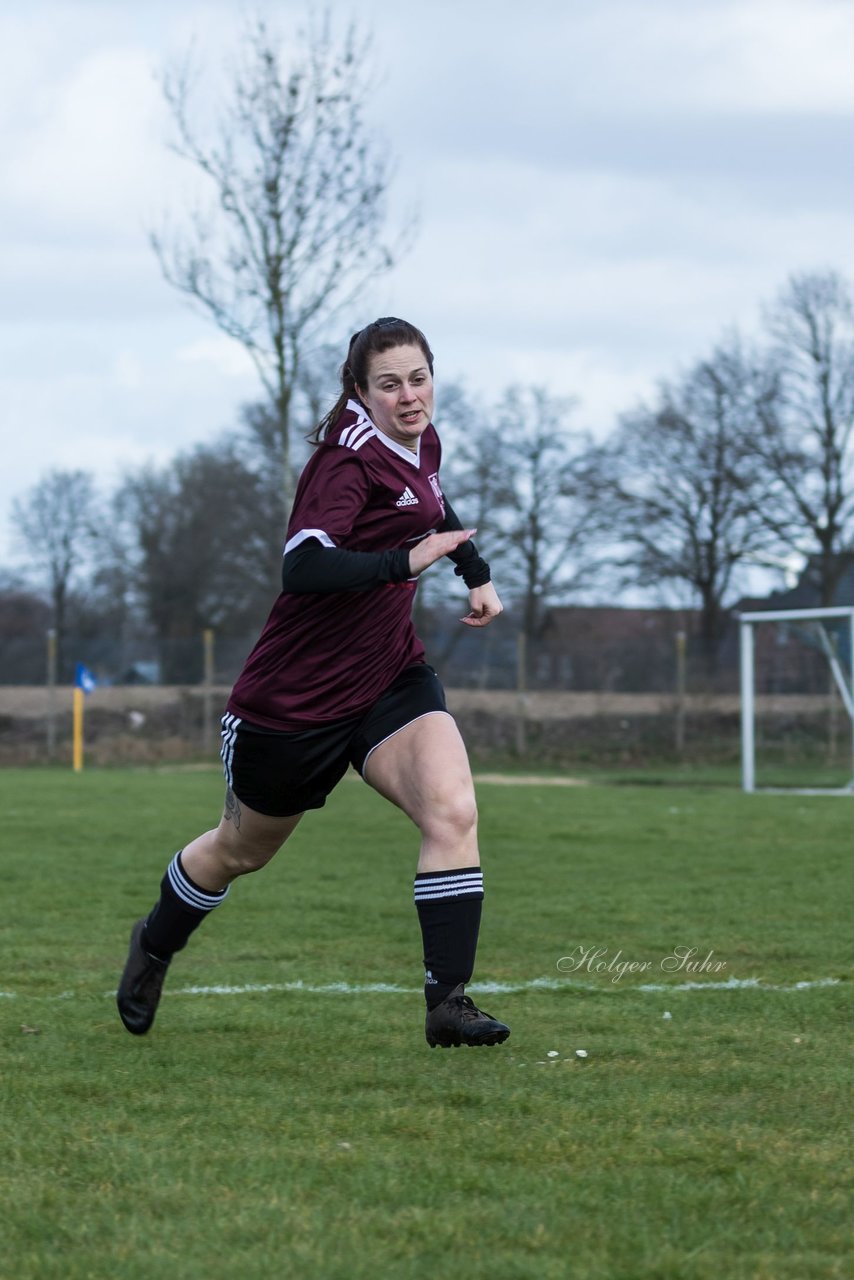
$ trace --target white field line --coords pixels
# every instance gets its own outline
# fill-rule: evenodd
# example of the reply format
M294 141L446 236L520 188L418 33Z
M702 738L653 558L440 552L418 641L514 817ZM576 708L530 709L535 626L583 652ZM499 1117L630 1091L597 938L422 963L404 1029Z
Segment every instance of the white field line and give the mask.
M469 992L481 995L517 993L528 990L558 991L568 989L602 992L636 992L651 994L725 990L756 990L766 992L793 992L838 985L841 979L828 977L812 980L804 980L788 985L769 984L755 978L740 979L734 978L719 982L690 981L682 983L652 983L621 987L614 983L598 984L548 978L540 978L520 983L487 981L469 984ZM316 995L421 994L422 988L383 983L354 984L343 982L324 984L311 984L296 980L292 982L231 985L188 986L163 993L178 996L225 996L279 993L299 993ZM74 998L74 992L67 991L51 996L28 996L23 998L52 1001ZM0 999L20 999L20 993L0 989ZM104 998L114 998L115 991L103 993Z
M177 989L173 995L227 995L261 992L302 992L312 994L414 994L422 992L423 987L405 987L386 983L363 984L334 983L322 985L312 985L296 981L290 983L237 986L193 986ZM645 984L622 989L651 993L708 990L753 989L788 992L837 984L840 979L824 978L810 981L803 981L787 986L762 983L759 979L732 979L722 982L688 982L680 984ZM515 983L486 981L470 984L467 988L472 994L485 995L516 993L528 990L558 991L564 989L582 989L588 991L617 990L616 984L600 985L547 978L540 978L525 982Z

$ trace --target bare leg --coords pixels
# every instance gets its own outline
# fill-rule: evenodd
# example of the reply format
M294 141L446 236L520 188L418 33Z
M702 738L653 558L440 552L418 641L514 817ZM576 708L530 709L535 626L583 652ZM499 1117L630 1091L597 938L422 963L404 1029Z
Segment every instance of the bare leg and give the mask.
M220 892L238 876L257 870L266 865L290 835L303 815L299 814L283 817L270 817L242 805L229 787L226 794L224 813L218 827L199 836L184 847L181 854L181 862L189 877L201 888L212 893Z
M508 1026L476 1007L463 991L473 972L480 924L482 889L480 881L476 802L467 753L454 720L446 713L431 713L406 726L372 752L365 768L366 781L405 812L420 829L421 844L416 881L416 903L423 940L427 1013L424 1033L430 1046L489 1045L502 1043L510 1034Z
M143 1035L152 1027L167 970L175 951L180 951L198 926L219 903L224 890L235 877L258 869L271 859L296 826L302 814L276 819L241 806L229 787L223 817L218 827L190 842L170 864L161 884L161 895L147 918L136 923L131 935L130 950L117 994L118 1011L126 1028L135 1035Z
M423 872L480 865L477 837L477 811L471 772L465 747L456 724L449 714L436 712L422 717L403 728L370 753L365 770L366 782L405 812L421 831L421 845L417 870Z

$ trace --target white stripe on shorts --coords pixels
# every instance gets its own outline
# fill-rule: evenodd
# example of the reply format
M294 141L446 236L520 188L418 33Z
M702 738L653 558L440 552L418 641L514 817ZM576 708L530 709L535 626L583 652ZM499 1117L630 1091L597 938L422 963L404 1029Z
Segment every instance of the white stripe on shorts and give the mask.
M223 765L226 783L229 789L233 786L232 768L234 751L237 735L237 731L241 722L240 718L228 713L221 718L222 728L221 732L222 742L220 754Z

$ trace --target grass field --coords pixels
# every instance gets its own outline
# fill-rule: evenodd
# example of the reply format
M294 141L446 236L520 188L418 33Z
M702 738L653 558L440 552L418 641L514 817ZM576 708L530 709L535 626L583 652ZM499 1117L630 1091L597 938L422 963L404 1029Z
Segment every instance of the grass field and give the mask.
M132 922L147 910L169 855L217 815L221 788L215 773L97 770L85 773L3 771L2 1108L0 1115L0 1276L58 1280L318 1277L345 1280L442 1276L606 1280L803 1280L854 1275L846 1197L851 953L852 808L847 799L752 796L714 785L479 786L487 893L474 996L513 1027L507 1045L483 1050L430 1051L424 1040L418 929L410 892L416 842L406 821L358 782L346 781L265 872L244 879L173 965L155 1029L143 1039L128 1036L111 1000ZM696 949L697 973L662 963L680 947ZM621 961L648 967L619 977ZM191 995L198 985L233 990Z

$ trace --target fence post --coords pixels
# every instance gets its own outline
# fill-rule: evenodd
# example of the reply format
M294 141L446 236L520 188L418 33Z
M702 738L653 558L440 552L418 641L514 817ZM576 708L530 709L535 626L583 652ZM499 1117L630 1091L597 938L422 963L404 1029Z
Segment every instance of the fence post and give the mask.
M675 745L677 755L681 758L684 751L685 741L686 687L686 633L681 630L676 633L676 705L675 728Z
M527 746L526 721L526 636L524 631L519 631L517 638L517 705L516 728L516 753L520 758L526 756Z
M48 759L54 759L56 754L56 694L57 672L57 632L55 628L49 628L46 634L46 675L47 697L46 735Z
M204 653L203 678L202 748L206 753L211 751L214 739L214 731L213 718L214 714L213 701L214 666L214 629L206 628L203 632L203 649Z
M73 690L73 719L72 742L72 764L74 773L82 773L84 764L84 744L83 740L84 726L84 701L85 697L84 690L76 684Z

